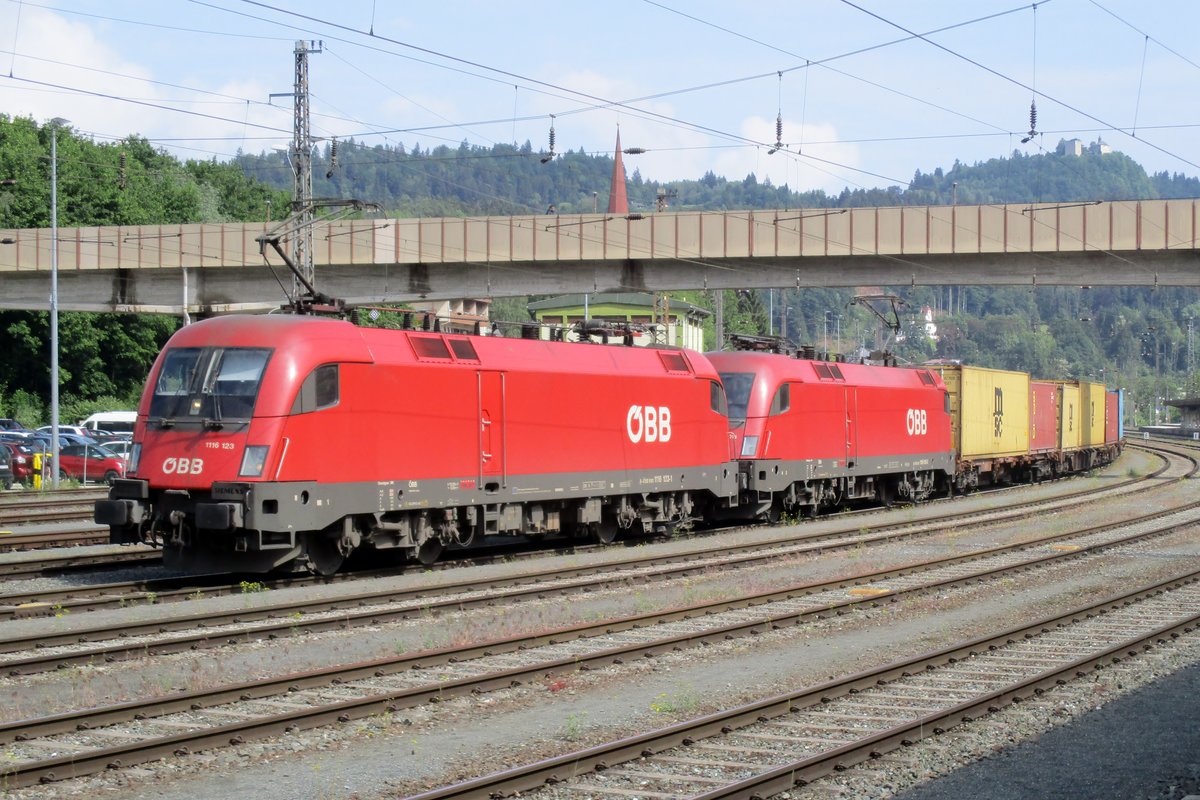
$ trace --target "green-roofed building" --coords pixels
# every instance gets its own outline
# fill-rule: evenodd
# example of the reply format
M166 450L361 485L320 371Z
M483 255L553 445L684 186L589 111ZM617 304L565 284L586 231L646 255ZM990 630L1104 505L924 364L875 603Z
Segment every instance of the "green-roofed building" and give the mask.
M627 322L644 329L634 335L634 343L641 346L659 344L683 347L703 352L704 348L703 323L711 315L710 311L681 300L668 299L664 305L668 323L664 331L661 326L652 328L656 323L654 296L648 293L630 292L620 293L569 294L530 303L526 306L534 319L544 324L569 327L587 319L623 324ZM549 329L543 329L542 338L549 338ZM657 321L661 322L662 308Z

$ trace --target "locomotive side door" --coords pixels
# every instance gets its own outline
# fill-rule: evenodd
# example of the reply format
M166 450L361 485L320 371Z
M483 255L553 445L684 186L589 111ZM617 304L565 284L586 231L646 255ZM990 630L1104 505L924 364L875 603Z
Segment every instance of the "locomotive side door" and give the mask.
M478 371L478 375L479 467L481 483L488 483L487 479L499 477L502 485L506 472L505 447L505 376L504 372L486 371Z
M849 468L854 466L857 459L857 390L852 388L844 389L845 398L845 466Z

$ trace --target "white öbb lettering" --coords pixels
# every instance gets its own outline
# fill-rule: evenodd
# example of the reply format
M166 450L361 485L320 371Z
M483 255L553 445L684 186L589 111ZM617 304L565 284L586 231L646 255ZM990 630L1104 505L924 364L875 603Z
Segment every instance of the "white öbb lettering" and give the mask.
M906 416L906 430L909 436L924 435L927 433L927 411L923 409L908 409Z
M671 437L671 412L669 407L663 406L648 406L632 405L627 414L627 434L632 442L638 443L643 441L647 443L662 442L668 442Z
M182 458L170 457L164 460L161 471L165 474L174 474L185 475L190 474L197 475L201 474L203 467L203 459L199 458Z

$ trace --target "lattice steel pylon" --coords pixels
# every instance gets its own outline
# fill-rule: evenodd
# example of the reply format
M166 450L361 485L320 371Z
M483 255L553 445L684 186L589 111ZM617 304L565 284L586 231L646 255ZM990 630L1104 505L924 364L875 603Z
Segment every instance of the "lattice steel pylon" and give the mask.
M1190 316L1187 320L1187 369L1190 374L1195 368L1194 324L1194 320Z
M291 150L294 184L292 214L297 223L297 231L292 243L293 260L303 277L311 285L315 285L313 258L313 226L314 212L312 200L312 142L310 122L308 54L322 52L323 43L299 40L295 42L294 115L294 126ZM294 286L297 295L302 291L301 281L296 280Z
M299 40L295 46L295 83L292 95L294 107L294 129L288 159L294 175L294 193L287 219L274 223L271 228L256 238L265 257L268 246L284 261L293 274L293 290L288 302L296 313L342 313L346 303L316 289L313 254L313 229L316 222L328 220L350 213L370 209L378 213L379 206L354 199L314 198L312 194L312 155L314 142L310 129L308 70L308 54L322 52L323 42ZM317 208L323 209L320 221L317 216ZM290 242L290 254L283 246ZM281 93L270 97L289 96Z
M655 343L665 345L670 344L670 305L668 293L654 293L653 319L655 334Z

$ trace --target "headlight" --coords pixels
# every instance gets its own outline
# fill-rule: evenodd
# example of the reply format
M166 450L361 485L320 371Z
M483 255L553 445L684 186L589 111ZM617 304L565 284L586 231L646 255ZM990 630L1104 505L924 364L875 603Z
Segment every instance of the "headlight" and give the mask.
M136 474L140 457L142 445L140 443L136 443L131 446L128 460L125 471L127 475L132 474Z
M22 455L18 455L15 459L15 463L20 464L26 464L26 458Z
M743 439L741 453L741 457L745 458L754 457L757 451L758 435L752 436L746 435Z
M247 446L245 449L242 463L239 472L239 477L261 477L264 472L269 446Z

